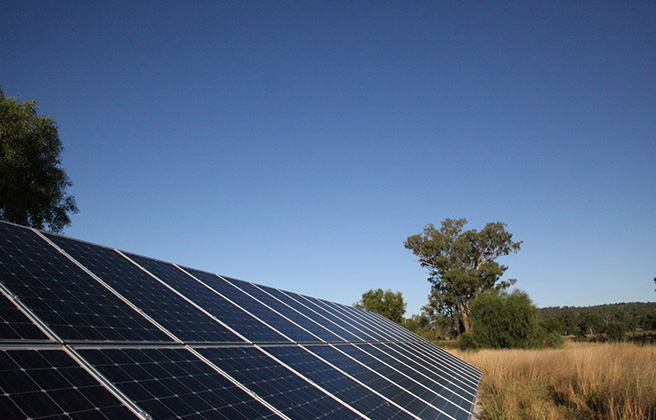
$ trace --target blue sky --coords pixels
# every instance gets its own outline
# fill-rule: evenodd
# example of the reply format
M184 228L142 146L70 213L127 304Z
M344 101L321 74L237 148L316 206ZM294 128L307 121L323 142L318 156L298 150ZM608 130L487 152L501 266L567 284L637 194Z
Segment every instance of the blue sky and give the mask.
M523 245L520 253L500 259L509 267L505 277L518 279L517 287L527 291L538 306L578 306L629 301L655 301L656 265L656 3L652 2L258 2L0 2L0 83L6 95L38 99L40 113L56 118L64 147L63 165L75 185L70 189L80 209L65 235L213 272L349 304L357 301L365 290L379 287L401 291L408 302L408 314L418 313L429 292L428 276L402 244L407 237L447 218L468 218L468 228L481 229L487 222L502 221Z

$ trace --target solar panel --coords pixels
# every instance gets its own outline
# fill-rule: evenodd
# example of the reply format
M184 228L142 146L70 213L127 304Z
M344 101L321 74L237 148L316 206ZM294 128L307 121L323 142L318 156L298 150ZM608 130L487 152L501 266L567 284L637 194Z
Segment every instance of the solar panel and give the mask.
M106 389L101 386L93 377L63 351L59 350L0 350L0 412L4 419L36 418L105 419L133 419L137 417Z
M244 341L180 296L152 277L114 250L59 236L48 234L49 239L82 264L111 287L134 304L149 316L181 340L187 342L227 342Z
M80 354L107 378L154 418L161 419L242 419L267 419L280 418L273 411L186 349L148 349L127 348L115 349L80 350Z
M0 274L3 285L27 306L46 324L62 338L68 340L128 341L171 341L166 335L82 269L30 229L4 223L0 223Z
M353 347L346 345L336 346L312 346L307 348L313 353L343 370L359 381L375 390L385 397L403 407L413 414L421 418L438 418L442 413L427 402L422 400L416 392L411 393L410 389L404 388L399 380L403 376L394 377L391 370L385 372L385 365L375 363L378 361L362 352L360 359L352 358L344 349Z
M229 327L239 329L239 333L248 340L254 342L265 342L288 341L280 334L263 322L229 301L210 287L198 281L175 265L139 256L128 254L130 258L163 281L180 292Z
M405 410L367 386L336 367L319 358L304 348L296 346L269 347L265 350L294 369L310 379L367 417L374 419L410 419L414 417Z
M223 370L291 418L308 419L352 419L361 418L356 413L310 382L276 361L260 349L251 347L200 348L200 353Z
M16 341L39 340L48 340L48 337L31 321L4 295L0 295L0 342L5 341Z
M3 419L43 418L154 419L436 419L466 420L471 416L482 371L385 318L349 306L230 278L11 224L0 222L0 412Z
M196 270L187 269L190 273L214 290L234 302L238 302L239 306L257 318L269 325L277 331L288 338L284 341L305 342L319 341L319 339L283 317L282 316L219 276Z
M229 278L230 277L223 277L226 281L263 304L283 317L313 335L313 337L297 337L296 342L301 341L300 338L308 338L312 341L320 340L326 342L343 341L337 336L300 312L267 293L262 289L250 283Z

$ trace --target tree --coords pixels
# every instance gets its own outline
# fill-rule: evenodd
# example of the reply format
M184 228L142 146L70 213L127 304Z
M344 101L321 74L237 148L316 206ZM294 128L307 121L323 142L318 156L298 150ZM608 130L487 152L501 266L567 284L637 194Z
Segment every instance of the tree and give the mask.
M475 343L480 347L499 348L528 348L542 345L538 340L538 310L534 305L526 292L515 290L511 293L493 290L489 290L480 294L471 301L471 321L474 327L471 335Z
M361 309L377 313L399 324L403 321L403 315L405 312L407 304L404 301L401 292L392 292L391 289L384 291L379 288L375 290L372 289L362 294L362 299L354 304L355 308Z
M74 197L66 194L66 188L72 185L66 173L61 167L61 153L63 149L55 121L49 117L37 115L37 103L33 100L28 100L22 103L12 97L5 97L0 88L0 219L14 223L41 229L46 227L53 232L60 232L71 223L69 213L78 213Z
M522 242L513 242L511 233L505 230L505 224L500 222L488 223L480 232L476 230L462 230L468 221L464 219L447 219L441 222L441 229L436 229L432 224L428 224L422 233L408 237L404 245L416 255L422 267L427 268L430 276L428 279L432 286L429 305L453 320L456 333L469 332L471 328L469 317L470 311L469 307L470 301L484 291L490 289L503 290L515 283L515 279L500 282L500 278L508 268L494 261L499 257L518 252Z

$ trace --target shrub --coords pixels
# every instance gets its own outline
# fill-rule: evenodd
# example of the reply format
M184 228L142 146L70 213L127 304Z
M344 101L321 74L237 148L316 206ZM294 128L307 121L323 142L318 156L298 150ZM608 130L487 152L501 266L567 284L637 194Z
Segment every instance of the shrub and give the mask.
M499 348L528 348L541 346L543 342L539 339L537 318L538 312L526 292L516 290L511 293L492 291L486 291L471 301L471 317L473 328L473 337L480 347Z
M459 346L460 350L475 350L479 348L479 346L473 334L469 333L463 333L460 337Z

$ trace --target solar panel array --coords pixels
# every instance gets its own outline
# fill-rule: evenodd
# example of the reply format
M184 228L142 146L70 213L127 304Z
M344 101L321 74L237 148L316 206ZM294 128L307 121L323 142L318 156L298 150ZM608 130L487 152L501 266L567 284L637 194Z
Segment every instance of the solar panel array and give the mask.
M481 375L481 371L381 316L336 303L266 287L3 222L0 222L0 409L3 419L330 419L470 419Z

